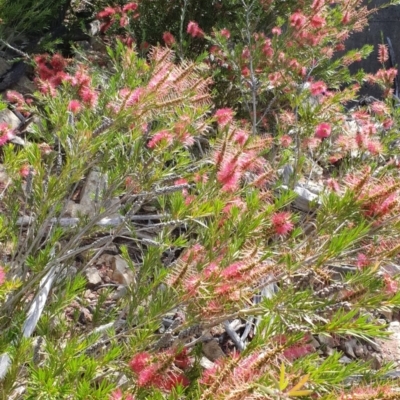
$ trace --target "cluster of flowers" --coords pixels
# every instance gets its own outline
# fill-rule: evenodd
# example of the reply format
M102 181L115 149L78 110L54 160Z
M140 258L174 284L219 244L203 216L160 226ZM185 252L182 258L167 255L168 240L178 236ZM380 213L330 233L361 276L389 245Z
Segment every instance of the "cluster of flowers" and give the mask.
M192 365L186 349L178 351L176 349L172 349L153 355L147 352L142 352L135 355L130 362L129 365L131 369L137 376L137 383L139 387L148 387L152 386L165 391L170 391L179 385L184 386L188 386L190 382L182 371L187 369Z
M55 54L51 57L47 54L35 56L36 69L39 78L36 81L42 93L56 96L56 88L63 83L69 83L72 87L76 88L80 100L72 100L69 105L69 110L75 113L79 112L82 106L81 101L88 107L93 108L96 106L98 99L98 94L95 89L91 86L92 81L84 66L79 66L74 75L71 75L64 70L67 66L67 61L61 54Z
M135 20L139 17L139 13L137 12L138 6L137 2L132 2L127 4L122 7L118 6L114 7L107 7L101 11L97 15L97 19L102 20L100 31L104 33L109 30L112 25L119 21L119 27L126 27L129 23L129 18L131 14Z

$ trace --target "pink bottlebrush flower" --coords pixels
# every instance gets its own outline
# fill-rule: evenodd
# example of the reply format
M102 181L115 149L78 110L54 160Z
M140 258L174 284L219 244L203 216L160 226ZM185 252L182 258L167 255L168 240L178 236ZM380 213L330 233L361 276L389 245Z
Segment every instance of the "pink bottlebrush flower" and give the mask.
M326 22L325 18L322 17L317 15L314 15L311 20L310 22L312 27L317 28L321 28L325 26Z
M126 102L126 106L129 107L130 107L137 103L143 95L145 91L143 88L137 88L131 92Z
M151 357L149 353L145 352L141 352L141 353L136 354L129 363L129 365L133 372L138 373L140 373L144 368L148 366L151 360Z
M186 369L191 366L191 361L189 357L187 348L184 348L184 349L175 355L175 358L174 363L177 367L182 369Z
M106 7L106 8L98 13L96 17L99 19L103 19L108 18L116 14L117 10L117 9L110 7Z
M378 47L378 61L382 64L384 64L389 58L388 49L387 45L381 44L379 44Z
M68 111L70 111L74 114L76 114L80 111L82 107L80 102L78 101L80 100L71 100L68 105Z
M0 267L0 285L4 284L4 283L6 279L6 274L4 269L1 265Z
M205 174L199 173L195 173L193 177L193 181L197 183L206 183L208 180L208 176Z
M227 39L229 39L231 34L230 35L230 31L227 29L222 29L220 32L222 36L223 36Z
M138 7L138 4L134 2L130 2L132 3L129 3L123 6L122 10L123 12L132 11L136 11Z
M156 147L156 145L162 141L168 146L172 144L173 140L173 138L172 134L165 130L164 130L155 134L149 142L148 141L147 147L152 149L152 148Z
M227 192L231 192L237 189L241 176L240 168L238 162L237 158L231 156L226 159L222 161L220 168L217 174L217 180L223 185L222 190Z
M98 93L89 87L82 87L79 91L79 95L84 103L85 103L93 109L96 105L98 100Z
M0 140L0 146L2 146L8 142L13 136L11 131L6 123L0 123L0 135L1 133Z
M290 22L291 26L295 27L296 29L300 29L305 24L307 20L306 16L299 11L296 12L290 16Z
M315 150L321 143L321 139L320 139L316 137L311 137L313 138L305 138L302 142L302 147L307 148L310 150Z
M234 114L232 109L230 108L224 108L222 109L218 109L215 114L216 119L221 128L225 127L228 124L232 121Z
M153 384L157 377L158 370L160 369L160 366L157 362L146 367L138 372L138 378L137 383L139 387L145 387Z
M19 173L21 177L25 178L30 174L31 170L30 166L27 164L25 164L20 168Z
M277 36L281 35L282 31L280 27L276 26L277 27L272 28L271 33L272 31L272 34Z
M357 256L357 259L356 264L357 268L362 269L370 265L370 261L367 256L363 253L359 253Z
M23 106L25 102L23 95L16 91L12 90L6 92L6 99L11 103L16 104L19 106Z
M394 295L398 292L399 288L399 282L395 280L388 275L386 275L385 274L384 279L385 290L387 294L391 294Z
M246 60L247 59L250 57L250 51L248 47L245 47L242 52L242 58Z
M163 37L164 43L165 41L166 46L172 46L175 42L176 41L173 35L169 32L164 32Z
M314 136L317 138L321 139L329 137L331 133L331 125L327 123L321 123L316 127Z
M298 344L300 345L295 345L291 346L283 351L283 355L289 360L292 361L299 358L303 357L314 352L316 350L315 349L312 345L308 344Z
M196 37L202 38L204 37L204 33L202 29L200 29L199 25L195 22L194 21L190 21L187 27L187 33L191 35L191 36L195 38Z
M317 11L325 4L325 0L314 0L311 6L312 10Z
M333 191L337 193L340 191L340 187L339 184L336 179L330 178L326 181L326 183L327 187Z
M242 270L241 272L242 267L243 269L244 263L240 261L232 264L227 267L221 272L221 276L225 279L240 279L243 275Z
M121 389L117 389L113 391L110 396L109 400L121 400L123 399L123 395Z
M120 27L126 27L129 23L129 19L127 15L122 15L119 20L119 23Z
M241 129L240 129L236 131L233 138L235 142L241 145L242 146L245 144L249 137L249 135L245 130Z
M288 135L284 135L278 140L280 141L280 145L285 148L288 148L292 142L292 138Z
M104 33L107 32L114 23L115 22L114 19L111 19L111 20L104 22L100 25L100 32Z
M311 94L314 96L323 95L326 93L327 89L327 88L324 82L320 81L318 81L313 83L312 83L310 87Z
M376 101L372 103L370 107L371 107L372 112L378 115L390 114L389 113L389 109L387 105L384 102L380 101Z
M368 140L366 147L369 152L373 155L378 155L382 153L383 149L382 144L377 140Z
M286 235L292 231L294 227L294 225L291 221L291 213L289 212L278 212L274 214L273 214L271 218L272 225L276 234L283 236Z

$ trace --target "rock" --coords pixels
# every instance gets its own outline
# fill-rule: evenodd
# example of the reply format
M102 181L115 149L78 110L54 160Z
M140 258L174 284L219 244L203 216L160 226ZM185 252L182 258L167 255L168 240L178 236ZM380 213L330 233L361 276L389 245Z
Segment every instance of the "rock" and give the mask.
M20 126L21 122L20 120L11 110L7 109L4 109L0 111L0 123L6 123L9 127L11 129L16 129Z
M207 358L203 356L200 360L200 365L205 369L211 369L213 368L215 364Z
M111 264L111 268L113 271L112 277L113 281L125 286L129 286L135 283L135 276L129 267L127 262L123 258L119 256L113 256Z
M213 362L219 359L220 358L225 357L225 355L220 346L217 340L213 339L211 340L203 343L202 346L202 350L204 354L209 360Z
M348 357L346 356L342 356L339 360L340 363L347 364L349 364L353 361Z
M90 267L85 270L85 274L87 281L87 286L90 288L94 288L101 284L102 283L102 279L98 271L95 267Z
M91 170L88 175L84 186L82 190L80 201L81 209L85 215L94 216L98 208L96 202L99 202L101 195L102 190L106 187L107 181L106 175L99 172L95 170Z

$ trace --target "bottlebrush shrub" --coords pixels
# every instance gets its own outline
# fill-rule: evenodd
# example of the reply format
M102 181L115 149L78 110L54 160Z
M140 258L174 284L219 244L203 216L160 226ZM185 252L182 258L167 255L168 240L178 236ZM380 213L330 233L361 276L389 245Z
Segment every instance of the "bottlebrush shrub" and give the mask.
M202 61L176 61L171 48L153 47L145 60L134 49L119 42L108 49L101 66L46 55L36 58L38 88L33 105L11 92L9 100L40 117L29 133L29 145L19 148L7 143L2 146L2 161L10 180L3 190L0 237L3 278L0 287L0 316L0 362L8 358L7 374L1 380L1 392L10 398L20 396L21 385L26 398L77 399L140 399L151 398L236 399L305 397L325 399L350 398L368 386L365 396L396 396L393 384L385 378L386 368L372 372L370 362L358 359L343 365L339 351L323 357L312 348L312 335L328 336L335 340L354 338L367 341L386 335L385 327L375 320L379 313L399 306L398 278L387 269L398 260L399 247L398 171L394 151L382 139L383 155L345 152L341 166L327 161L347 117L340 103L351 100L356 88L333 92L322 76L295 90L301 100L323 95L314 105L296 104L297 98L286 93L283 86L276 90L277 104L290 104L276 116L276 131L259 130L251 115L246 121L228 105L214 108L211 95L212 73ZM100 287L91 322L80 312L89 299L82 274L113 242L135 276L125 294L115 297L111 287ZM281 184L278 169L283 163L294 164L295 181L311 175L307 168L318 160L331 174L325 191L309 216L291 206L297 194ZM227 346L225 353L208 371L200 367L201 347L222 324L235 318L252 324L249 343ZM107 182L93 199L93 214L80 217L73 226L63 226L67 205L84 178L93 170L107 175ZM397 116L388 98L384 103L353 112L357 124L365 119L374 126L390 118L396 126ZM106 218L115 219L115 207L109 204L118 197L120 203L119 214L126 217L110 229L99 224ZM291 30L313 18L305 10L294 15ZM290 137L285 152L276 152L277 131ZM293 46L306 61L316 47ZM378 133L359 130L369 141L374 139ZM163 318L171 323L166 331L159 328ZM358 376L364 377L356 389L352 387ZM22 215L29 218L25 227L20 225ZM39 314L26 313L34 305ZM350 272L337 276L342 267Z

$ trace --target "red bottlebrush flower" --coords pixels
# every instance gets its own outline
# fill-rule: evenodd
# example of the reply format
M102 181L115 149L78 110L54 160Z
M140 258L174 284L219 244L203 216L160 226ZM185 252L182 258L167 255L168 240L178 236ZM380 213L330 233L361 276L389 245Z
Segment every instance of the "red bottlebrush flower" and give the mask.
M248 47L245 47L242 52L242 58L244 59L248 59L250 56L250 49L249 51Z
M135 355L130 362L129 365L133 372L138 373L139 373L146 367L147 367L151 359L151 357L149 353L145 352L142 352Z
M50 62L50 63L52 67L55 71L63 71L67 64L66 61L62 55L57 53L58 54L54 54Z
M219 109L216 111L215 116L219 125L220 125L222 129L224 127L232 121L233 117L234 114L232 109L230 108L222 108L224 109Z
M6 274L4 268L0 266L0 285L1 285L5 282L6 278Z
M246 66L244 67L243 67L241 71L241 75L244 77L246 77L250 76L250 69Z
M326 93L327 89L327 88L324 82L320 81L318 81L313 83L312 83L310 87L311 94L314 96L323 95Z
M230 38L230 34L231 35L229 30L227 29L222 29L220 32L222 36L223 36L228 39Z
M326 21L323 17L316 15L314 15L311 20L310 22L312 27L316 28L320 28L326 25Z
M168 371L165 376L160 376L155 379L153 383L154 385L155 386L166 391L170 391L180 385L184 387L187 387L190 383L190 382L187 377L183 374L179 374L173 373L172 371Z
M350 21L350 14L347 10L343 16L342 21L341 19L342 24L347 25Z
M123 6L122 10L123 12L132 11L136 11L138 7L138 4L134 2L130 2L132 3L129 3Z
M284 135L278 140L280 141L280 145L285 148L288 148L292 142L292 138L288 135Z
M163 141L165 142L167 146L171 145L173 141L173 137L172 134L167 131L163 130L155 134L149 142L148 141L147 147L152 149L152 148L156 147L156 146L159 142Z
M281 28L276 26L277 27L272 28L271 33L272 31L272 34L277 36L281 35L282 31Z
M165 43L167 46L171 46L175 43L175 39L173 35L169 32L164 32L163 37L163 39Z
M186 369L191 366L191 362L189 356L188 357L188 352L186 348L185 347L182 351L175 355L175 357L174 364L178 367L182 369Z
M274 55L274 51L272 47L272 43L270 39L266 39L262 48L262 50L263 54L267 57L271 57Z
M394 121L391 119L389 118L384 121L383 122L382 124L384 129L389 129L394 125Z
M106 8L98 13L96 17L99 19L103 19L108 18L116 14L117 10L117 9L110 7L106 7Z
M292 231L294 227L294 225L291 221L291 213L289 212L278 212L274 214L273 214L271 218L271 220L275 233L282 236L286 235Z
M296 12L290 16L290 22L291 26L295 27L296 29L300 29L305 24L307 20L306 16L299 11Z
M321 139L329 137L331 133L331 128L330 124L326 123L320 123L316 128L314 137Z
M71 100L68 105L68 111L70 111L75 114L77 114L81 109L81 103L77 100Z
M191 35L191 36L195 38L196 37L202 38L204 37L204 33L202 29L200 29L199 25L195 22L194 21L190 21L187 27L187 33Z

